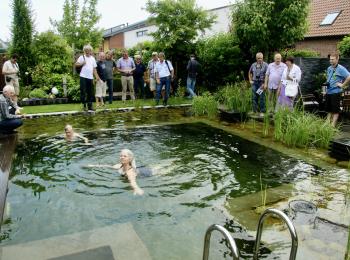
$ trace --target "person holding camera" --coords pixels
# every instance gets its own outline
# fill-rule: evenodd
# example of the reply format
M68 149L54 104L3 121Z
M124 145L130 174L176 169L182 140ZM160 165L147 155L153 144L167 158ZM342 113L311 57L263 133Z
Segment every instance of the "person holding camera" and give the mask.
M339 55L335 53L330 55L330 65L327 70L327 81L326 83L327 87L326 94L325 109L328 114L327 118L332 124L335 127L339 117L341 96L342 91L349 85L350 81L350 74L348 70L342 65L338 64L339 60Z
M172 65L170 61L166 60L163 52L159 52L159 60L156 64L155 69L156 83L157 81L156 92L156 106L157 104L158 106L161 95L162 87L165 86L165 94L163 98L163 105L167 107L167 102L170 94L170 90L171 82L174 78L174 70Z
M8 84L14 87L15 95L14 93L13 100L14 104L17 106L17 102L20 91L19 84L19 67L17 63L18 56L17 54L13 54L10 60L8 60L3 64L2 73L5 77L5 84Z
M265 75L268 67L267 63L263 61L263 55L260 51L256 55L256 62L254 62L251 66L249 70L248 76L250 83L252 86L252 93L253 109L253 113L257 113L259 109L261 117L266 111L265 102L264 82L265 80Z

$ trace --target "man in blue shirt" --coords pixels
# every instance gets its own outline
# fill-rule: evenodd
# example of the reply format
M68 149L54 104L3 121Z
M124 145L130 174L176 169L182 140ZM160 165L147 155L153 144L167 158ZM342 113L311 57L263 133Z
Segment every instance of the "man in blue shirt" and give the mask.
M338 63L339 59L339 54L330 54L330 62L331 66L328 67L327 72L327 84L326 101L325 108L328 113L328 119L335 127L339 116L341 95L342 92L350 82L350 74L348 70L344 67Z

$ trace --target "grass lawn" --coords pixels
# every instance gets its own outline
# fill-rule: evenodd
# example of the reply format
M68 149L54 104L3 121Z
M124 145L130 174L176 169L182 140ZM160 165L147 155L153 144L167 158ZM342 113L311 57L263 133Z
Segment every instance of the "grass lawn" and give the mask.
M63 104L49 105L27 106L23 107L22 113L26 114L32 114L45 113L54 112L77 111L82 111L82 104L78 103L72 104ZM106 104L102 109L116 108L133 107L152 106L156 105L154 99L147 99L145 100L134 100L136 101L127 100L125 103L119 100L115 101L111 104ZM169 105L190 104L193 102L188 99L184 98L176 97L171 97L168 102ZM162 104L162 100L158 103Z

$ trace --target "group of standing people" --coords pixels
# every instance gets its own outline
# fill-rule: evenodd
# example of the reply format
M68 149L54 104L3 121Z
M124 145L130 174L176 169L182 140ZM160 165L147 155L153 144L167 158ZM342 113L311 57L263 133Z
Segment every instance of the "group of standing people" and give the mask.
M274 57L274 62L268 64L263 61L263 54L260 52L256 54L256 62L251 65L248 75L250 83L252 84L252 92L253 112L255 113L260 112L261 115L266 112L272 112L282 107L293 108L294 100L297 93L293 96L286 94L286 88L288 84L293 84L296 88L301 79L301 70L294 62L294 58L289 56L283 64L281 54L277 53ZM267 91L268 109L270 111L266 111L266 99L265 94Z
M260 52L256 54L256 61L251 66L248 74L249 80L252 86L252 94L253 112L255 113L260 112L261 117L265 112L273 112L281 108L286 108L292 110L294 105L294 101L299 91L299 83L301 79L301 68L294 63L294 57L287 57L283 64L281 54L277 53L274 57L274 62L268 64L263 61L263 54ZM339 117L341 98L341 94L350 82L350 74L346 68L339 64L339 54L330 54L330 65L327 70L327 75L325 103L325 109L328 114L328 120L335 126ZM266 91L268 96L269 111L266 111L266 99L265 95Z
M153 94L157 106L161 98L163 99L163 105L167 105L171 89L171 85L175 78L174 68L170 60L165 59L165 54L161 51L158 55L157 51L152 53L152 59L148 62L147 67L142 63L142 57L139 55L135 55L134 58L129 57L127 50L123 50L122 57L115 62L113 59L113 53L110 51L106 53L100 52L98 55L97 63L92 54L92 48L89 44L83 47L83 54L77 60L75 66L79 68L81 101L83 105L84 110L93 110L92 104L93 96L93 79L95 76L96 82L96 90L95 94L96 102L96 107L104 106L104 98L108 89L108 100L111 105L113 98L113 78L114 72L118 71L121 75L122 95L122 101L126 101L126 94L129 90L131 100L138 98L145 98L146 93L144 84L148 82L150 90ZM191 56L187 66L188 75L187 82L187 89L190 98L196 96L195 91L196 78L200 69L200 65L196 60L194 55ZM176 84L173 83L173 90L176 91Z

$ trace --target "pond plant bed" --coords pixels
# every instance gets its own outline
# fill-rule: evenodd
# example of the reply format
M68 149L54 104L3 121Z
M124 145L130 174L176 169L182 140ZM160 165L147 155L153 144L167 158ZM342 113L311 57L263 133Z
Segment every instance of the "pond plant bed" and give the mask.
M20 106L30 106L41 105L58 104L67 104L68 102L68 98L31 98L29 99L21 100L19 103Z

